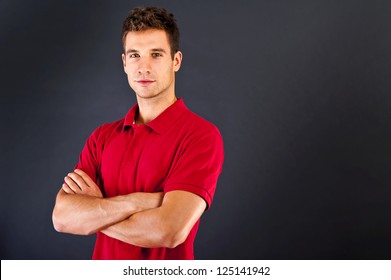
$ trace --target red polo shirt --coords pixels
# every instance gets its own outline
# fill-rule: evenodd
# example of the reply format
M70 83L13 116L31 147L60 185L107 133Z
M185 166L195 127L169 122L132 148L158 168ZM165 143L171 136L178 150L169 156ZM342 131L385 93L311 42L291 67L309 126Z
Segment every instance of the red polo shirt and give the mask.
M223 156L223 144L221 136L217 128L212 124L188 110L181 98L149 123L137 125L133 123L138 108L137 104L131 108L124 119L97 128L88 139L80 157L77 167L85 171L101 187L105 197L110 197L127 194L134 192L168 192L174 190L182 190L191 192L200 196L204 199L209 207L212 201L218 177L222 170ZM185 242L174 248L144 248L125 243L98 232L94 251L93 259L194 259L193 244L199 224L199 220L192 229Z

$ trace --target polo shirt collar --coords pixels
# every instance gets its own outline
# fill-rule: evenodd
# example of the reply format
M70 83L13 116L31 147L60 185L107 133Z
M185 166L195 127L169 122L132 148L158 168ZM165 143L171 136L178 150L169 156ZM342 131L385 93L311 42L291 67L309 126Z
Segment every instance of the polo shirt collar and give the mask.
M166 109L158 116L154 119L145 125L149 127L159 134L163 134L181 117L184 112L188 110L182 98L179 98L176 102L171 105ZM139 109L138 104L135 104L129 111L125 117L123 128L124 129L129 126L135 126L134 122L135 116Z

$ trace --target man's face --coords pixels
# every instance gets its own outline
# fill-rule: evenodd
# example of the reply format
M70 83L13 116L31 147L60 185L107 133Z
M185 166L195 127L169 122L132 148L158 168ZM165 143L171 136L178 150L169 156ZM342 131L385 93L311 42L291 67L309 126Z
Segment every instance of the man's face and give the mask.
M125 52L122 56L123 63L130 87L135 91L138 100L145 99L174 98L175 94L174 88L175 82L175 72L179 70L182 58L182 54L178 51L172 59L168 37L165 31L154 29L135 32L128 32L125 39Z

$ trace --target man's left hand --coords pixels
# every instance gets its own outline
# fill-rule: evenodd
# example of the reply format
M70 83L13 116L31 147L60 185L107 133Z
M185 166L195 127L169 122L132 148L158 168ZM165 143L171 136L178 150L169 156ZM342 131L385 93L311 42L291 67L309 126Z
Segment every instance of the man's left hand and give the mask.
M102 193L100 189L90 177L83 171L77 168L74 172L70 172L64 179L64 183L61 188L68 194L80 194L102 198L103 197Z

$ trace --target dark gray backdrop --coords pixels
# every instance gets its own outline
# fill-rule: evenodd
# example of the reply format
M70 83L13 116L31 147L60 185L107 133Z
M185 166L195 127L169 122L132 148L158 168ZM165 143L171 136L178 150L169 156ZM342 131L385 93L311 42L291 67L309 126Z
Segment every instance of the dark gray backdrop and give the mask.
M55 197L64 177L73 167L88 135L100 124L122 118L135 100L122 69L120 33L122 21L131 8L141 5L157 5L165 7L176 15L181 29L184 58L182 68L177 78L177 95L183 98L190 108L219 127L224 138L226 159L212 208L203 216L194 251L198 259L391 259L391 186L391 78L391 2L373 0L235 1L34 1L9 0L0 2L1 114L1 208L0 255L1 259L90 259L94 238L55 233L50 220Z

